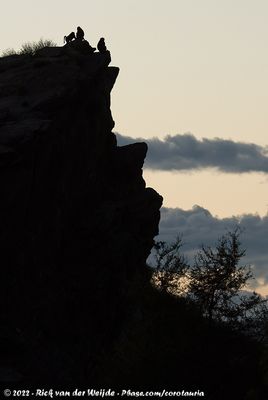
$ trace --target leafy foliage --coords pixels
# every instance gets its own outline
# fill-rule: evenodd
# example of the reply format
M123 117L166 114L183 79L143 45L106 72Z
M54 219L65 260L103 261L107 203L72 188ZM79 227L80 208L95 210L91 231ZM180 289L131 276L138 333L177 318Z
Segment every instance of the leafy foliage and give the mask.
M240 250L240 246L236 232L229 234L229 237L225 236L219 239L218 243L215 250L210 247L202 247L202 250L197 253L194 265L191 270L191 280L189 289L194 298L201 308L204 314L210 319L218 319L222 317L236 316L237 305L233 303L232 299L236 296L238 291L244 288L247 282L252 276L251 270L244 266L239 266L239 262L245 253L245 250Z
M253 275L249 266L239 264L240 260L245 254L245 250L241 248L241 244L239 240L239 231L237 228L235 231L223 236L219 239L215 249L208 247L203 247L197 254L195 258L195 262L190 272L190 276L189 293L201 309L203 313L210 321L227 322L230 327L248 330L252 328L252 321L256 327L256 322L260 320L260 316L267 310L266 301L259 296L255 291L251 294L243 294L243 290L247 288L248 281L252 279Z
M213 322L224 323L234 330L242 331L262 341L267 337L268 317L267 301L255 292L251 293L247 291L248 282L254 277L249 265L240 265L240 261L245 254L245 250L241 248L241 244L239 239L240 233L239 228L234 231L222 236L218 241L215 248L202 246L201 250L197 252L193 266L187 265L185 258L181 253L182 238L177 238L174 243L156 242L155 247L155 260L156 271L154 275L154 282L160 289L170 293L185 297L197 305L203 316L207 318L210 324Z
M175 294L178 293L183 294L187 286L187 274L189 268L185 258L180 251L182 245L182 241L181 237L177 237L173 243L169 244L163 241L156 241L154 248L154 256L155 262L156 272L153 276L153 282L160 290Z

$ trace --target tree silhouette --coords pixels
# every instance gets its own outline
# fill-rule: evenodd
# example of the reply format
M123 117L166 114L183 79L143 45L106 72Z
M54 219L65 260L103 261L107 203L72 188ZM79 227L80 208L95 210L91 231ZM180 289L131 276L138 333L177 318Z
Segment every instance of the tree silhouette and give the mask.
M163 241L156 241L154 247L154 256L156 272L153 276L153 281L158 288L163 291L175 294L183 294L187 286L187 272L189 268L185 258L180 250L182 246L182 239L179 235L172 243L167 243Z
M245 250L241 248L241 244L239 239L240 233L239 229L235 229L234 231L222 236L219 240L215 248L203 246L201 250L196 255L194 264L189 273L190 280L189 287L189 294L198 305L202 311L203 315L207 317L210 323L214 320L228 323L232 328L247 329L252 325L252 321L260 321L267 309L266 302L262 297L255 292L251 294L244 292L247 288L248 281L253 278L253 274L249 266L245 265L240 265L240 260L245 254Z
M250 266L239 264L245 254L245 250L241 248L239 227L230 232L220 237L215 247L203 246L196 254L194 264L190 266L181 252L182 241L180 236L171 244L161 241L156 242L154 247L155 269L153 276L153 282L160 290L178 296L182 296L195 303L203 315L211 324L215 322L228 324L232 329L243 331L259 340L266 340L268 327L268 312L267 301L255 292L249 292L248 287L249 281L254 278Z

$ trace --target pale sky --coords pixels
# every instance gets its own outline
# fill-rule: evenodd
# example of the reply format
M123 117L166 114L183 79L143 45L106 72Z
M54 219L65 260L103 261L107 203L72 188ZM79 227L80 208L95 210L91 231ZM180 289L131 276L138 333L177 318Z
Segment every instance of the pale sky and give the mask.
M120 67L120 74L112 94L112 112L116 123L115 131L127 136L149 138L190 132L197 138L212 138L216 137L266 146L268 127L268 4L267 0L81 0L75 2L67 0L19 0L2 1L2 18L0 26L0 50L12 47L18 49L22 43L37 40L41 37L53 39L58 45L63 45L63 36L75 30L79 24L84 30L86 39L94 46L102 35L106 38L106 43L112 54L112 64ZM227 174L208 170L188 173L176 172L153 172L146 170L144 174L148 186L154 187L163 195L165 206L189 209L195 204L201 205L220 217L249 213L267 214L268 194L267 176L261 173Z

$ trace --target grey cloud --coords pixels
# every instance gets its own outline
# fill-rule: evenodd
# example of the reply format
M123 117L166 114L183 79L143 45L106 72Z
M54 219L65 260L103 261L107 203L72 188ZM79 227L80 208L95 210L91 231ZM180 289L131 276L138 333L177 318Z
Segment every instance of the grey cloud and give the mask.
M214 168L220 171L229 173L268 172L268 148L251 143L236 142L219 138L209 139L203 138L201 141L191 134L187 134L171 136L169 135L162 140L158 138L145 139L141 138L134 139L117 133L118 145L124 145L138 141L145 141L148 145L149 149L145 164L145 168L157 170L171 171L190 170L198 170L206 168Z
M267 244L268 232L268 216L263 217L251 214L221 219L213 216L209 211L199 206L195 206L190 210L183 210L179 208L161 208L160 233L156 240L172 241L178 234L182 235L184 244L182 250L191 262L195 253L203 245L214 246L218 238L229 231L233 230L237 225L242 229L241 238L242 247L246 249L246 255L242 261L253 266L255 276L260 279L261 277L268 284L268 248Z

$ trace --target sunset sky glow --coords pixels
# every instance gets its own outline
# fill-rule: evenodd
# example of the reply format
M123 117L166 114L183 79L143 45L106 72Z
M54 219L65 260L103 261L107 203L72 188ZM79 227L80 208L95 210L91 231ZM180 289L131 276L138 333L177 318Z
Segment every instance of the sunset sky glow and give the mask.
M19 49L22 43L39 40L41 37L54 40L59 46L63 45L63 37L80 26L85 30L85 37L94 47L101 36L105 37L107 46L112 55L112 64L120 67L120 73L112 94L112 111L115 122L115 131L124 137L149 139L156 138L164 140L167 135L174 136L190 134L198 141L217 138L234 142L259 146L265 164L267 155L268 113L268 2L264 0L101 0L62 1L18 0L4 3L2 15L0 42L0 51L10 48ZM258 216L265 227L268 207L268 171L227 171L214 167L205 166L201 163L197 168L181 170L145 167L144 175L147 185L156 189L164 198L164 207L190 210L197 205L209 211L213 217L220 219L246 215ZM263 269L258 281L264 292L268 293L268 274ZM263 257L268 259L267 246L263 246ZM242 164L247 156L243 155L239 159ZM210 146L208 152L206 158L211 156Z

